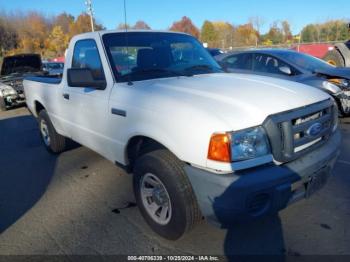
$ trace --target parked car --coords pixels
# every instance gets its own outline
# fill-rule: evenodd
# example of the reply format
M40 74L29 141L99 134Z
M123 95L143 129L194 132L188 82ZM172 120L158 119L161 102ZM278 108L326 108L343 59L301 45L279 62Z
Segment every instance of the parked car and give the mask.
M338 68L329 64L324 61L306 54L296 52L291 50L277 49L267 49L265 50L253 50L236 52L217 56L216 59L228 72L235 73L235 72L261 75L279 78L298 82L315 87L324 91L331 95L336 101L338 105L340 115L350 115L350 68Z
M25 104L25 98L23 86L23 78L29 75L37 74L41 74L41 70L42 64L40 55L34 54L20 54L22 55L9 56L4 58L1 69L0 82L0 111L4 111L12 107Z
M172 32L144 31L101 31L74 36L70 43L62 80L42 77L27 78L24 82L28 108L37 119L43 143L50 152L59 153L65 150L66 138L70 138L95 151L133 174L133 186L136 200L142 215L153 230L167 239L177 239L194 227L204 216L222 226L227 226L237 220L244 221L258 218L270 213L279 211L295 201L308 197L326 183L338 155L341 136L338 127L336 106L330 95L313 88L308 88L299 83L266 77L238 75L224 73L200 42L190 35ZM114 55L122 50L134 58L127 71L125 68L125 56ZM119 64L124 67L118 72Z
M208 52L214 57L219 55L224 54L224 51L218 48L207 48Z
M43 62L43 71L47 73L50 76L61 76L63 73L64 63L60 62Z

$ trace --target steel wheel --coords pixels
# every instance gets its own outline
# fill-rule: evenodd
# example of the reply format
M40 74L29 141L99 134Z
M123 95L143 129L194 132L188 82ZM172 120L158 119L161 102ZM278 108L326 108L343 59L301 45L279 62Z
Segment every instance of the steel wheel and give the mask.
M163 184L158 177L150 173L148 173L143 176L140 185L141 196L142 202L147 212L154 221L160 225L164 225L168 224L171 218L172 212L172 207L170 199L168 192Z
M40 129L41 135L46 146L50 146L50 142L51 142L50 136L47 124L45 120L43 119L41 119L40 124Z

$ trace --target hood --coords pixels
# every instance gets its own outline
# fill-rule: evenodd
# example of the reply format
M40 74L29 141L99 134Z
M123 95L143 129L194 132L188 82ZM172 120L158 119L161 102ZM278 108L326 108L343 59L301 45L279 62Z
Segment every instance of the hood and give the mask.
M148 93L148 108L169 115L174 115L174 112L180 112L190 117L195 117L204 114L215 117L211 119L222 120L225 124L226 131L235 130L261 125L267 116L281 112L299 108L331 98L326 93L309 86L295 82L262 76L235 74L219 73L215 74L199 75L191 77L185 77L150 80L147 86L140 87L140 92ZM198 112L199 109L201 114L195 114L194 110ZM176 111L171 105L176 105ZM135 91L139 88L135 86ZM152 95L150 98L150 91Z
M41 70L42 66L41 58L40 55L36 54L20 54L22 55L9 56L4 58L1 69L1 76L5 76L10 75L15 73L20 74L22 74L32 72L37 72Z
M336 67L326 70L321 69L315 70L316 75L317 74L320 74L329 77L333 77L344 78L350 80L350 68L346 67Z

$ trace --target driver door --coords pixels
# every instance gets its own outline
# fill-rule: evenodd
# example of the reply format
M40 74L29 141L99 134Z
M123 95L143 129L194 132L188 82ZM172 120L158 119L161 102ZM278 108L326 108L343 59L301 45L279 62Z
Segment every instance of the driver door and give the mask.
M71 59L71 68L87 68L91 70L94 80L106 80L107 84L105 90L99 90L88 86L84 87L79 87L71 86L66 82L63 90L62 99L65 105L65 118L68 128L67 132L72 139L98 152L103 155L109 155L106 151L111 140L106 136L107 132L109 95L113 86L113 80L110 74L104 74L109 70L107 62L103 63L107 58L101 59L102 55L98 50L103 50L101 44L98 39L91 39L85 39L77 40L74 46L74 50Z

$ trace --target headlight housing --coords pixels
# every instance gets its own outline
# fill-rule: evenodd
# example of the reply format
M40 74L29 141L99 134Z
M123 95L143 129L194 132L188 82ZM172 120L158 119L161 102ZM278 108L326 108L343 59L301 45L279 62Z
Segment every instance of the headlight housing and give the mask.
M2 89L2 93L4 97L5 96L16 95L17 93L14 89L10 87L5 87L7 88Z
M323 88L329 91L333 94L337 94L337 93L341 92L342 89L337 85L336 84L329 81L323 81L322 86L323 84Z
M262 127L257 127L249 129L231 133L231 143L232 161L236 162L237 161L242 161L260 157L267 155L271 153L270 146L267 137L266 133Z
M265 156L271 154L271 150L267 136L263 128L259 126L260 127L256 127L238 131L227 133L221 133L212 135L209 146L208 159L223 162L236 162L248 160Z
M336 85L342 89L349 89L350 91L350 81L346 79L329 79L328 81L331 83Z

